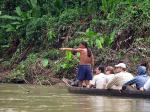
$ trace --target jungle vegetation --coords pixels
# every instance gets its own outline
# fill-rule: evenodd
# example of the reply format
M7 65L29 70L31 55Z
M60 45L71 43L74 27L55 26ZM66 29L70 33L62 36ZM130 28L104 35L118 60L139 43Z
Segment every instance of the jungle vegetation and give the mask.
M81 41L86 40L93 52L95 57L95 66L100 64L107 65L112 65L122 60L127 63L130 69L129 70L134 73L136 67L132 67L136 65L142 61L150 61L150 0L0 0L0 78L1 82L21 82L39 84L54 84L58 81L63 77L74 78L76 73L76 69L78 65L78 55L70 52L60 52L59 49L61 47L77 47Z

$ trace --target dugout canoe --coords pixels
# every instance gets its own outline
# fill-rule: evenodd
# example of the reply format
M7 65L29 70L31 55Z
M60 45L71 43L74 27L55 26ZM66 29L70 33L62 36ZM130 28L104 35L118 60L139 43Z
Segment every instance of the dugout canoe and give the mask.
M70 93L83 94L94 95L109 96L125 97L140 98L150 98L150 92L148 91L144 91L144 92L136 90L132 91L134 90L130 91L132 90L128 91L130 90L126 91L128 90L123 91L110 89L109 90L105 89L88 88L77 87L69 86L68 85L68 90Z
M79 94L95 95L105 96L109 96L122 97L138 98L145 98L150 99L150 91L146 91L132 90L125 90L123 91L111 89L101 89L91 88L75 87L70 85L70 83L69 83L65 80L64 82L66 83L68 90L70 93Z

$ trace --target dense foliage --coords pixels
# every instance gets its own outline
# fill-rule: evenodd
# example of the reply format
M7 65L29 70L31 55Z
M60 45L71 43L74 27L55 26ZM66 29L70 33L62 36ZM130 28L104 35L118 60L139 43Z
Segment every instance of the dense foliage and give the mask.
M131 61L134 65L143 59L145 60L149 60L150 26L150 0L1 0L0 3L0 65L1 68L0 71L3 72L6 70L10 70L10 75L6 76L7 81L11 81L12 79L16 79L28 81L35 83L39 80L52 80L48 77L62 78L63 76L72 78L76 72L76 67L78 64L78 54L74 55L70 52L63 53L58 50L58 48L63 47L77 47L80 42L84 40L88 42L94 53L96 61L96 64L112 64L116 61L123 60L127 63Z

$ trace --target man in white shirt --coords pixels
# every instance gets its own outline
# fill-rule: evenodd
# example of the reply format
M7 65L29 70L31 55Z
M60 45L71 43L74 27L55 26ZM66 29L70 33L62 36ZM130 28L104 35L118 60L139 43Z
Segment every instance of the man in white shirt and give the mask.
M104 67L102 66L100 66L95 69L96 75L95 74L93 78L90 82L90 86L89 84L90 87L94 86L99 89L104 89L106 84L106 75L104 73Z
M134 78L132 74L127 72L126 69L126 67L127 69L126 64L122 63L117 64L119 65L115 65L115 71L116 73L114 77L111 81L106 84L106 89L120 89L122 88L123 84L129 81ZM115 85L115 88L114 87Z

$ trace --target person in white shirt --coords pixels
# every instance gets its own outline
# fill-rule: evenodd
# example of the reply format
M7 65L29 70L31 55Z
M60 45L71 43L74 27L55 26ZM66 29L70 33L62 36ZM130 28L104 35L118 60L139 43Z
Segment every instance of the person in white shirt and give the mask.
M146 91L150 91L150 77L148 80L144 85L144 90Z
M107 66L105 70L106 78L106 83L110 82L113 78L114 76L114 67L110 66Z
M126 69L126 67L127 69L126 64L122 63L117 64L119 65L115 65L115 71L116 73L112 80L108 83L106 85L106 89L121 89L124 83L128 82L129 81L134 78L132 74L127 72ZM113 87L116 86L115 88Z
M104 73L104 67L102 66L100 66L95 69L95 73L96 73L93 78L90 82L89 88L90 87L95 87L99 89L104 89L106 84L106 75Z

